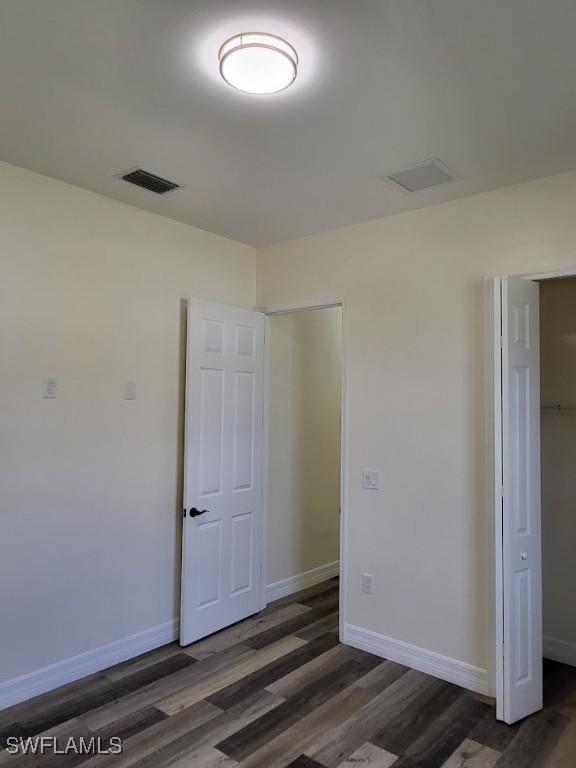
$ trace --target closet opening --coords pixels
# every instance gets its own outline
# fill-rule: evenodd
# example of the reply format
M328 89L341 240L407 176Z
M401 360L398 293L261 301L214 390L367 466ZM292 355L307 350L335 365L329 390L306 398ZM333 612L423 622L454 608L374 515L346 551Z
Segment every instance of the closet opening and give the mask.
M576 544L576 276L552 280L543 280L540 284L540 396L542 563L543 652L544 662L544 703L567 703L576 699L576 591L574 575Z
M497 718L511 724L544 709L560 722L572 716L576 692L576 593L573 576L574 552L576 548L576 364L576 270L559 273L500 277L493 279L494 317L494 449L496 660Z

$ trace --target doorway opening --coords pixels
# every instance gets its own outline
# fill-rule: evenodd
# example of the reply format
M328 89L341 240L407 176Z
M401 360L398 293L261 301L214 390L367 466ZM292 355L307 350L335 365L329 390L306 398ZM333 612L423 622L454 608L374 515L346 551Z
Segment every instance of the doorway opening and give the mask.
M573 469L576 457L576 277L571 273L496 278L494 285L495 327L495 453L497 717L511 724L545 707L562 717L576 695L576 593L571 575L576 534L575 516L576 483Z
M180 645L190 645L259 613L271 602L312 587L319 620L331 624L341 639L344 620L342 579L337 583L345 557L344 517L346 500L343 335L343 305L339 300L318 305L271 308L258 311L195 299L188 300L185 443L183 503ZM259 628L257 620L242 631Z
M342 364L342 307L339 305L268 312L266 327L267 364L265 448L267 463L265 488L266 550L266 603L322 583L338 579L340 575L341 524ZM333 598L323 606L319 618L327 627L331 621L337 631L340 626L339 593L333 590Z

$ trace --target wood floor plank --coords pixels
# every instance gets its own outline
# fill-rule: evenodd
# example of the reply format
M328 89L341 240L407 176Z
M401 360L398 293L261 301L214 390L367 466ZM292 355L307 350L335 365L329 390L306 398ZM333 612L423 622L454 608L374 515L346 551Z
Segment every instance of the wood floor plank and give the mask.
M268 663L257 668L251 673L241 677L208 697L208 700L223 709L233 706L244 698L249 697L320 654L338 644L338 640L333 635L329 634L308 643L291 635L293 641L299 640L303 644L290 653L271 659ZM287 642L287 638L267 647L258 652L258 659L262 654L265 658L267 649L274 648Z
M304 755L301 755L291 762L287 768L323 768L320 764Z
M66 732L65 737L67 739L73 736L76 738L83 737L88 740L92 737L103 740L103 744L107 744L111 736L118 737L124 741L166 719L166 715L153 707L149 707L116 722L112 725L93 732L80 722ZM89 755L71 753L64 758L59 754L48 754L26 757L18 763L18 768L58 768L64 761L67 768L73 768L80 765L90 759Z
M10 755L0 749L0 768L361 768L576 768L576 670L548 660L544 664L545 711L511 727L496 721L494 701L338 642L338 581L329 581L275 602L258 615L183 649L174 642L0 713L0 735L32 734L57 736L63 745L70 736L124 739L121 756Z
M105 705L85 714L80 719L91 728L99 728L118 719L149 705L153 705L165 698L209 678L212 674L216 674L241 660L250 658L255 654L255 650L239 645L229 649L220 655L208 658L190 667L170 675L118 700Z
M359 710L349 718L341 722L339 726L325 735L304 752L327 768L335 768L375 734L386 720L394 716L396 711L415 699L429 683L427 675L410 669L372 698Z
M317 609L307 609L307 612L277 626L260 633L245 641L247 645L255 649L260 649L287 636L295 633L333 612L333 607L325 606Z
M524 721L513 739L496 764L496 768L540 768L545 764L545 760L553 751L568 723L568 718L552 710L543 710Z
M171 715L201 700L206 699L236 682L241 681L249 675L300 648L307 645L305 641L290 635L277 642L258 651L253 655L217 673L213 674L194 685L190 685L176 693L158 702L156 706L167 714Z
M103 683L98 683L97 687L88 688L83 695L79 694L73 698L43 712L24 716L20 721L11 727L11 735L27 737L40 733L59 723L75 718L96 708L142 688L152 682L165 679L167 675L191 667L196 661L183 654L171 657L130 675L118 681L107 680Z
M333 611L338 609L339 605L339 590L337 586L334 589L307 599L300 602L312 609L317 609L331 607Z
M66 722L54 726L42 734L57 737L62 737L66 738L69 734L81 728L78 719L73 719ZM4 765L6 763L10 763L10 767L16 764L19 768L24 764L24 761L28 758L24 755L10 755L4 751L0 751L0 765Z
M208 723L222 714L220 710L207 702L201 701L188 708L127 739L123 745L123 751L120 755L98 756L92 757L84 763L83 768L95 768L104 764L120 768L124 768L144 759L149 753L159 751L162 747L179 739L185 734L208 728Z
M184 758L197 761L191 764L195 766L203 760L206 753L215 747L218 742L226 738L240 728L244 727L254 720L263 716L268 712L281 704L282 700L267 691L263 691L240 703L234 708L222 713L204 725L199 727L192 731L187 732L154 750L149 752L145 757L129 764L137 768L162 768L172 764L177 760ZM118 768L127 768L125 763Z
M339 764L338 768L389 768L397 761L397 756L386 751L370 743L366 743L360 747L346 760Z
M567 768L575 763L576 747L576 718L574 715L570 721L562 732L556 745L552 750L548 758L545 763L546 768Z
M222 652L237 644L242 643L251 638L281 625L291 620L311 612L309 607L295 603L286 605L282 608L265 615L261 614L238 623L215 634L205 639L192 644L181 650L196 659L201 660ZM283 637L291 632L287 632L279 636ZM303 626L307 624L304 620Z
M323 677L333 669L337 669L342 663L353 660L355 651L350 647L339 644L321 653L306 663L268 685L267 689L273 693L284 698L288 698L293 696L304 687Z
M145 669L159 662L178 654L183 653L184 649L176 643L172 643L145 653L114 666L102 673L105 678L112 680L119 680L143 669Z
M333 630L336 634L339 629L339 613L337 610L323 617L295 633L299 637L305 640L311 640Z
M121 738L125 740L167 718L167 715L154 707L146 707L123 718L115 721L91 732L95 736L108 739L113 736Z
M104 687L109 683L102 671L67 684L56 689L5 709L0 712L0 732L4 731L6 727L37 714L52 711L63 703L84 695L87 689L95 690L100 686Z
M570 718L574 717L576 710L576 667L544 659L544 707L551 708Z
M500 756L500 753L492 749L470 739L465 739L455 752L453 753L443 765L442 768L494 768Z
M239 768L283 768L291 762L306 752L307 747L323 732L329 731L364 705L371 695L369 689L354 686L350 686L301 719L296 723L249 756L239 764Z
M380 688L389 684L400 675L406 673L406 669L390 662L383 662L355 683L334 696L246 758L239 764L244 768L282 768L296 758L301 758L307 747L358 710L371 699Z
M462 695L429 726L412 744L406 752L406 758L400 758L395 768L406 768L414 763L424 768L440 768L455 751L489 709L488 705L476 699L463 690Z
M269 604L262 614L275 611L287 604L295 603L304 604L306 600L317 595L329 592L333 592L335 587L339 586L338 580L328 580L314 585L305 589L279 599Z
M370 672L365 675L356 682L353 686L367 689L372 695L376 695L394 683L411 670L407 667L388 660L379 659L380 663ZM365 654L371 657L372 654ZM359 653L365 653L360 650Z
M385 721L384 725L371 739L372 743L389 752L398 755L404 755L409 747L432 723L443 712L462 694L462 689L448 683L432 678L425 678L420 693L411 700L407 701L405 707L399 707L393 715Z
M214 748L209 748L199 755L193 753L185 755L170 764L170 768L235 768L236 762Z
M239 762L255 751L296 722L319 707L325 702L350 686L380 662L378 658L372 657L350 662L343 663L339 669L332 670L322 678L313 681L289 699L263 717L255 721L224 741L217 744L218 749Z
M470 734L470 738L474 741L482 744L498 752L503 752L515 737L522 723L518 723L511 725L496 720L495 714L492 708L480 721Z

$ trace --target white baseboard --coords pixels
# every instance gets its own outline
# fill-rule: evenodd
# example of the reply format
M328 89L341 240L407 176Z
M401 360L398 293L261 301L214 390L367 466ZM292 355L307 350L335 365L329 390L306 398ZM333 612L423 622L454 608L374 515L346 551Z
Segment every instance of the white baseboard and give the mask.
M267 602L271 602L332 578L339 574L339 561L333 562L276 582L267 586L266 591Z
M456 659L416 646L349 624L345 624L343 642L347 644L425 673L481 694L489 695L489 688L487 671Z
M122 639L4 682L0 683L0 710L21 702L122 662L176 640L179 635L179 620L173 620Z
M548 636L544 636L543 641L543 654L544 658L559 662L576 667L576 642L565 641L554 638Z

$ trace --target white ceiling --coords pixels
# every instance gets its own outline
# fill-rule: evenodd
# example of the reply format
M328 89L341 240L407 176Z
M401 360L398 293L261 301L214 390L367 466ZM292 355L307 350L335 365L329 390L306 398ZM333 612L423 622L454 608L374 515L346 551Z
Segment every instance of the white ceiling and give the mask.
M464 196L529 179L576 168L576 0L42 0L3 0L0 6L0 158L240 241L261 245ZM252 97L233 92L217 75L217 50L228 35L248 30L267 31L284 36L298 48L302 74L291 89L273 97ZM440 158L457 177L457 181L408 196L382 181L380 177L431 157ZM125 184L114 175L138 165L183 184L186 188L161 198Z

